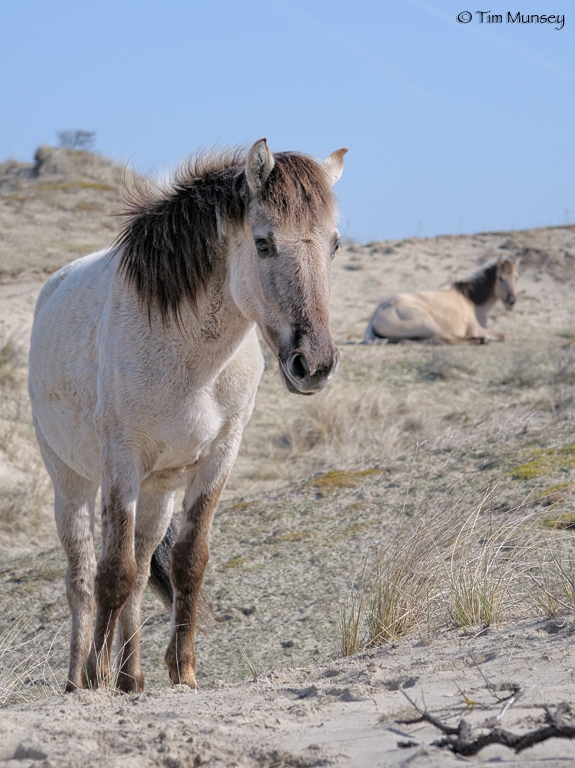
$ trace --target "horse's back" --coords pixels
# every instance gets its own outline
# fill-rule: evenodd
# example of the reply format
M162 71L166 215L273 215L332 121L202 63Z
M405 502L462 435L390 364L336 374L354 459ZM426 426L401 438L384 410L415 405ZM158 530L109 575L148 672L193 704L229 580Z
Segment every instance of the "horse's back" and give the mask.
M426 339L444 335L448 336L465 337L467 330L469 310L466 305L466 300L457 292L452 289L445 289L436 291L403 293L384 301L376 308L364 335L364 342L371 343L379 338L387 338L392 340L411 339Z
M34 317L36 318L46 304L63 283L66 287L77 286L82 283L92 291L97 288L98 276L110 266L110 250L102 250L75 260L66 265L51 275L41 290L36 303Z

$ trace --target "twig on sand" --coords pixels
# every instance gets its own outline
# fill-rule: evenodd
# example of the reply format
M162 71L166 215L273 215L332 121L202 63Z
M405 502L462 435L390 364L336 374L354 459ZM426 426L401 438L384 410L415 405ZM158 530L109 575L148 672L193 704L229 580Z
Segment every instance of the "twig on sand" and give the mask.
M472 738L472 725L462 718L457 727L448 726L425 710L421 710L415 702L402 690L403 694L420 715L416 718L397 721L403 724L411 724L424 721L431 724L443 733L444 737L433 743L434 746L447 748L453 752L465 756L473 756L485 747L492 744L500 744L514 750L517 753L551 738L575 739L575 725L563 723L563 716L571 710L567 704L560 704L553 713L549 707L545 707L545 726L522 734L515 734L500 727L500 722L508 710L523 694L523 690L517 687L505 701L499 713L474 728L488 731Z

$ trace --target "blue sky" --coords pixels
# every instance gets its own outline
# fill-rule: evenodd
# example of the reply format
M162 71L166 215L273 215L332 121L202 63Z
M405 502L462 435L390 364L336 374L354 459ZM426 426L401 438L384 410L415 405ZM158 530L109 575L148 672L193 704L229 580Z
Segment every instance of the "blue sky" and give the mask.
M57 143L56 131L77 128L96 131L98 152L143 171L162 172L199 146L249 143L265 135L274 150L294 149L323 157L338 147L347 146L346 170L337 187L342 209L341 232L360 241L390 238L544 226L575 222L575 5L561 0L523 0L512 5L496 0L483 6L463 0L210 0L162 0L100 0L96 2L20 0L2 5L0 15L0 159L30 160L39 143ZM507 14L565 14L565 25L505 23ZM480 23L477 9L503 15L502 24ZM468 25L455 21L462 10L474 14Z

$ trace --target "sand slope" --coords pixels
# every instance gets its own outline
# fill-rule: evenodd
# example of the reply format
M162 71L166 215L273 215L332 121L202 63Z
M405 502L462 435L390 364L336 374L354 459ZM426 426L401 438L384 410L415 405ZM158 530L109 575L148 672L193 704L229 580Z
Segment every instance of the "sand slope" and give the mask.
M328 391L313 399L293 398L282 391L270 354L256 407L214 525L205 593L214 610L211 629L197 640L200 693L169 687L162 661L170 621L151 594L145 597L144 666L150 690L136 698L84 691L69 697L54 695L65 675L69 625L63 579L65 564L51 518L51 493L32 435L25 385L25 358L35 299L48 274L72 258L108 244L119 230L118 209L124 170L92 154L43 148L34 164L0 164L0 340L16 339L22 354L9 383L0 384L0 663L31 657L17 680L0 676L18 685L8 709L0 709L0 766L176 766L451 765L462 761L429 745L438 737L429 725L398 726L397 721L412 711L400 689L451 724L464 716L478 723L500 708L496 701L514 684L526 690L503 723L520 731L538 726L544 706L573 700L573 618L567 608L551 619L525 595L509 600L495 628L455 627L446 612L433 625L420 624L405 638L347 659L339 653L339 612L363 562L391 539L399 518L422 515L439 497L457 520L469 512L488 486L498 486L486 509L497 523L520 503L534 518L536 527L567 553L574 551L569 528L550 533L549 521L573 516L575 417L574 387L575 227L346 245L333 264L332 326L343 356L340 373ZM376 303L397 292L438 287L501 254L522 258L518 303L512 313L497 306L489 322L507 335L505 343L483 347L357 346ZM575 764L575 743L552 740L516 757L503 747L490 747L471 761L557 766ZM51 673L32 665L39 648L49 657ZM38 679L49 697L25 704L15 703L38 693ZM396 743L411 740L417 745L401 749ZM12 621L18 630L6 640ZM478 702L468 711L465 698Z
M485 631L478 636L450 632L425 643L404 641L385 649L323 666L277 672L264 679L195 693L182 686L148 691L141 695L113 697L103 692L81 692L67 696L53 696L36 704L0 711L0 765L41 765L63 768L110 766L295 766L350 765L366 768L378 766L448 766L461 764L462 759L432 745L439 733L428 724L400 725L395 720L417 716L400 690L453 726L463 717L476 725L502 709L497 699L505 697L516 684L526 690L521 700L504 716L503 726L518 733L542 725L542 706L572 700L575 669L572 647L572 627L533 621ZM490 746L469 760L474 763L561 766L575 762L575 742L552 740L516 755L502 746ZM476 702L470 709L465 700ZM412 742L406 749L398 744Z

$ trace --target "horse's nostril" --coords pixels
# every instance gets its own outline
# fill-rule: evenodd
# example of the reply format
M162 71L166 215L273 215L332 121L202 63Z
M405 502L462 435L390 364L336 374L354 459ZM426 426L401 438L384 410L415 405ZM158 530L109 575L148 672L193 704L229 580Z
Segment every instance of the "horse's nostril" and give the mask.
M305 380L309 374L309 369L305 355L297 353L289 360L289 371L294 378L300 381Z

